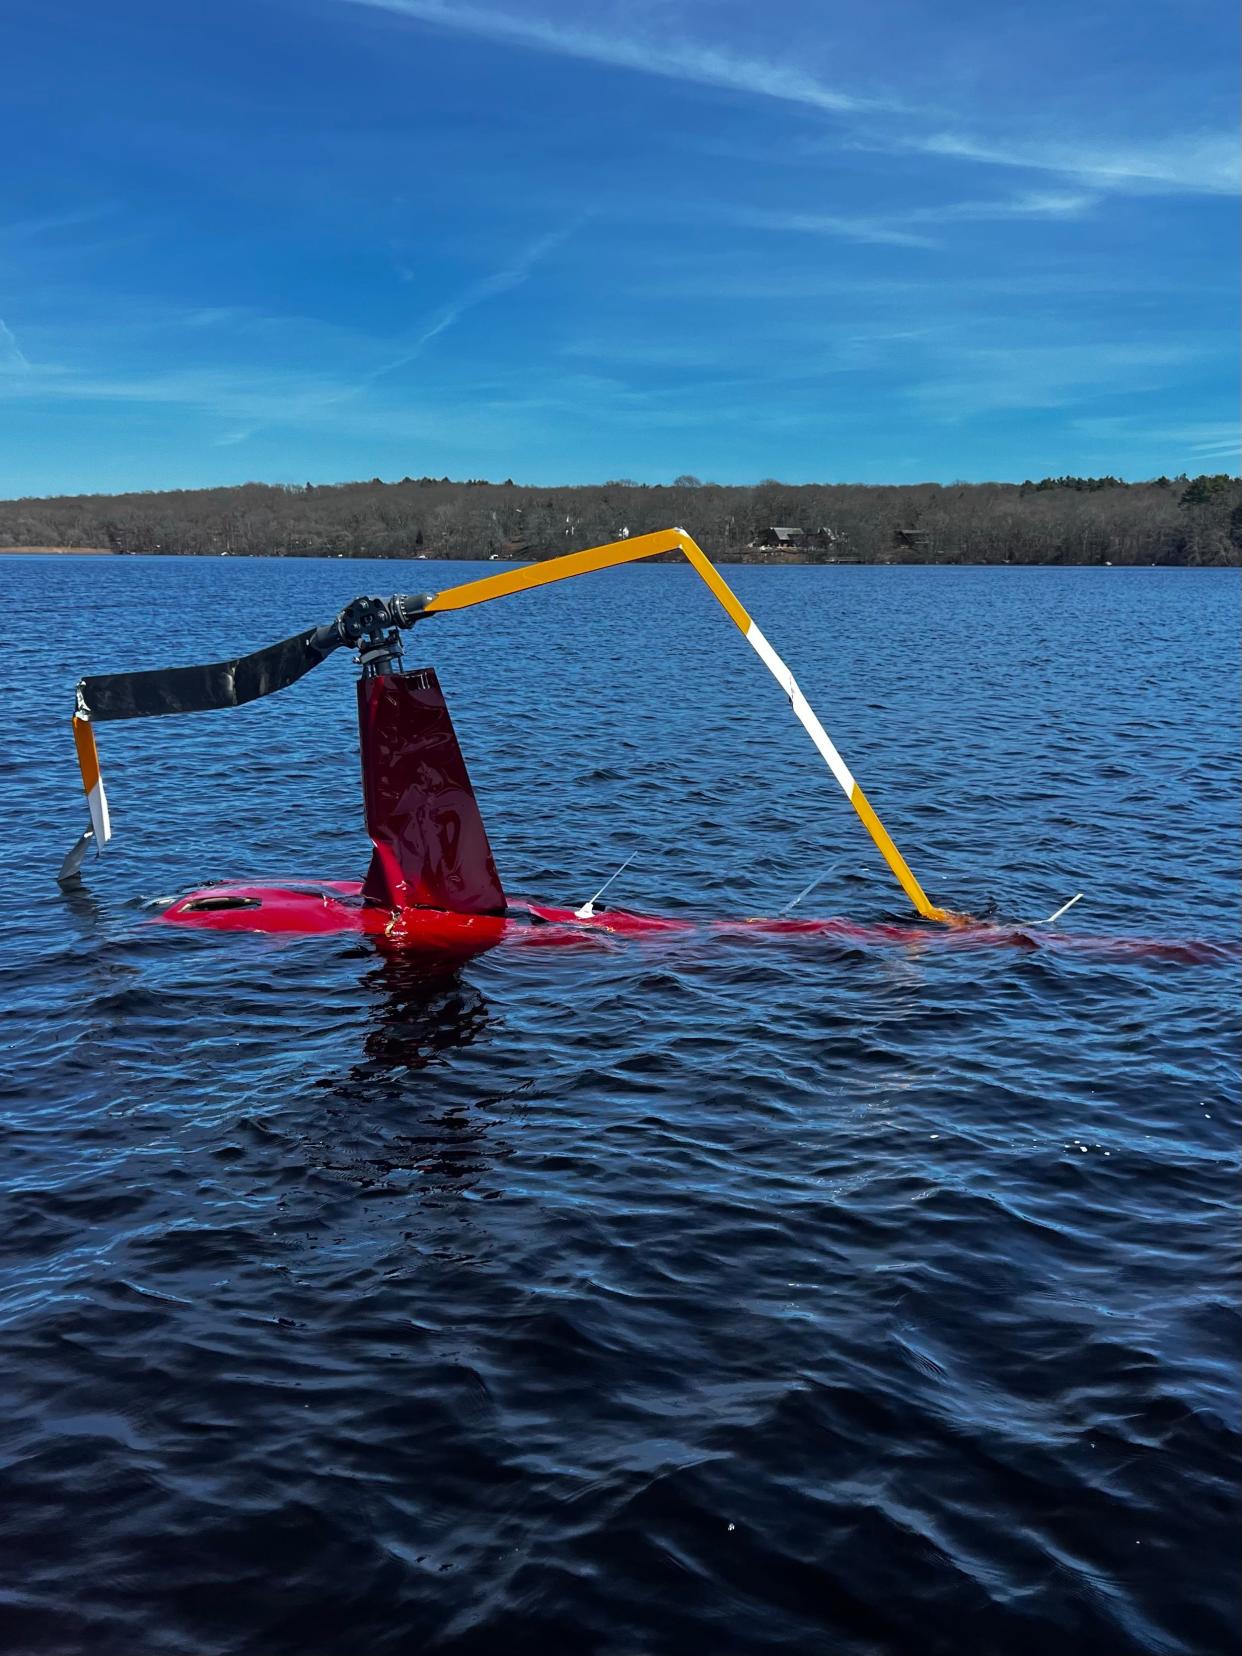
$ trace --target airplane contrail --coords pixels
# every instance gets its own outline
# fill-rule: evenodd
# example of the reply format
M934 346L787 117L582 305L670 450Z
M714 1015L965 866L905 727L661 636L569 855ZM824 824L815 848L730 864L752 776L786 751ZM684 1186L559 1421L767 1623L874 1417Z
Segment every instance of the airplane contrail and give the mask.
M328 396L316 399L320 406L333 406L356 396L380 379L416 360L430 343L456 324L465 314L490 299L513 289L525 281L536 265L567 240L590 214L583 212L568 225L536 238L514 259L499 270L468 285L457 295L445 303L405 350L362 376L355 382ZM215 446L231 446L245 441L271 423L266 421L215 439Z
M415 360L429 343L454 325L465 314L484 302L521 284L539 262L568 238L581 222L581 217L571 225L538 238L506 267L469 285L457 296L446 303L430 324L408 349L363 377L359 382L359 388Z

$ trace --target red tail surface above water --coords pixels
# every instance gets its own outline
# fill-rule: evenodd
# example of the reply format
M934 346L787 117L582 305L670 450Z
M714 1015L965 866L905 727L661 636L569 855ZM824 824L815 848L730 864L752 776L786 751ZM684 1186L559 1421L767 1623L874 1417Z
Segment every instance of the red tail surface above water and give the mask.
M375 848L361 894L368 901L394 911L422 908L466 915L503 915L506 904L490 844L447 706L433 669L382 675L358 682L359 725L366 827Z

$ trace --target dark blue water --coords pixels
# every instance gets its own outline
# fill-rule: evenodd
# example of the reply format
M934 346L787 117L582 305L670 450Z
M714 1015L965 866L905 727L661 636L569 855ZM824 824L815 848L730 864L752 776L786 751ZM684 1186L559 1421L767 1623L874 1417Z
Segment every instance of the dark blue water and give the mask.
M320 1656L416 1652L903 1656L1232 1651L1239 1439L1237 965L1059 953L860 947L824 938L498 951L446 978L352 940L193 937L143 924L155 900L216 877L359 876L364 867L349 661L341 655L287 694L237 712L101 729L117 838L81 894L61 896L52 876L84 819L67 725L78 673L226 656L326 619L357 593L463 579L462 565L4 558L0 816L3 1166L0 1646L9 1651ZM737 569L736 586L797 676L934 900L1034 920L1084 890L1065 925L1108 935L1230 939L1238 925L1238 576L1225 570ZM407 661L439 668L510 891L576 904L635 849L616 900L661 912L772 914L824 869L808 913L900 919L902 897L765 672L687 570L655 567L605 575L420 628Z

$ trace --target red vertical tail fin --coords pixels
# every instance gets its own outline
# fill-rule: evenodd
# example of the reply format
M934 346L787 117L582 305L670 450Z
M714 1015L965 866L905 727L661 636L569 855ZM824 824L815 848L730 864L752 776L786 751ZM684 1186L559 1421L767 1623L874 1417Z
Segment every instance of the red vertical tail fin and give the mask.
M392 909L422 907L467 914L503 914L506 904L485 828L443 695L433 670L425 669L362 679L358 686L360 743L366 826L375 848L362 893L366 899Z

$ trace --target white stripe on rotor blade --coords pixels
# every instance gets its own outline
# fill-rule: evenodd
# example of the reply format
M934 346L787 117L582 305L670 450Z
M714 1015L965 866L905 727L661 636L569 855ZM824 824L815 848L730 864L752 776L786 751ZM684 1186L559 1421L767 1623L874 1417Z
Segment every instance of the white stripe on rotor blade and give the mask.
M97 846L101 850L111 837L110 814L101 778L88 792L87 799L90 818Z
M852 796L855 784L853 776L802 693L789 669L773 649L753 620L745 634L746 638L785 692L797 717L808 733L847 797Z

